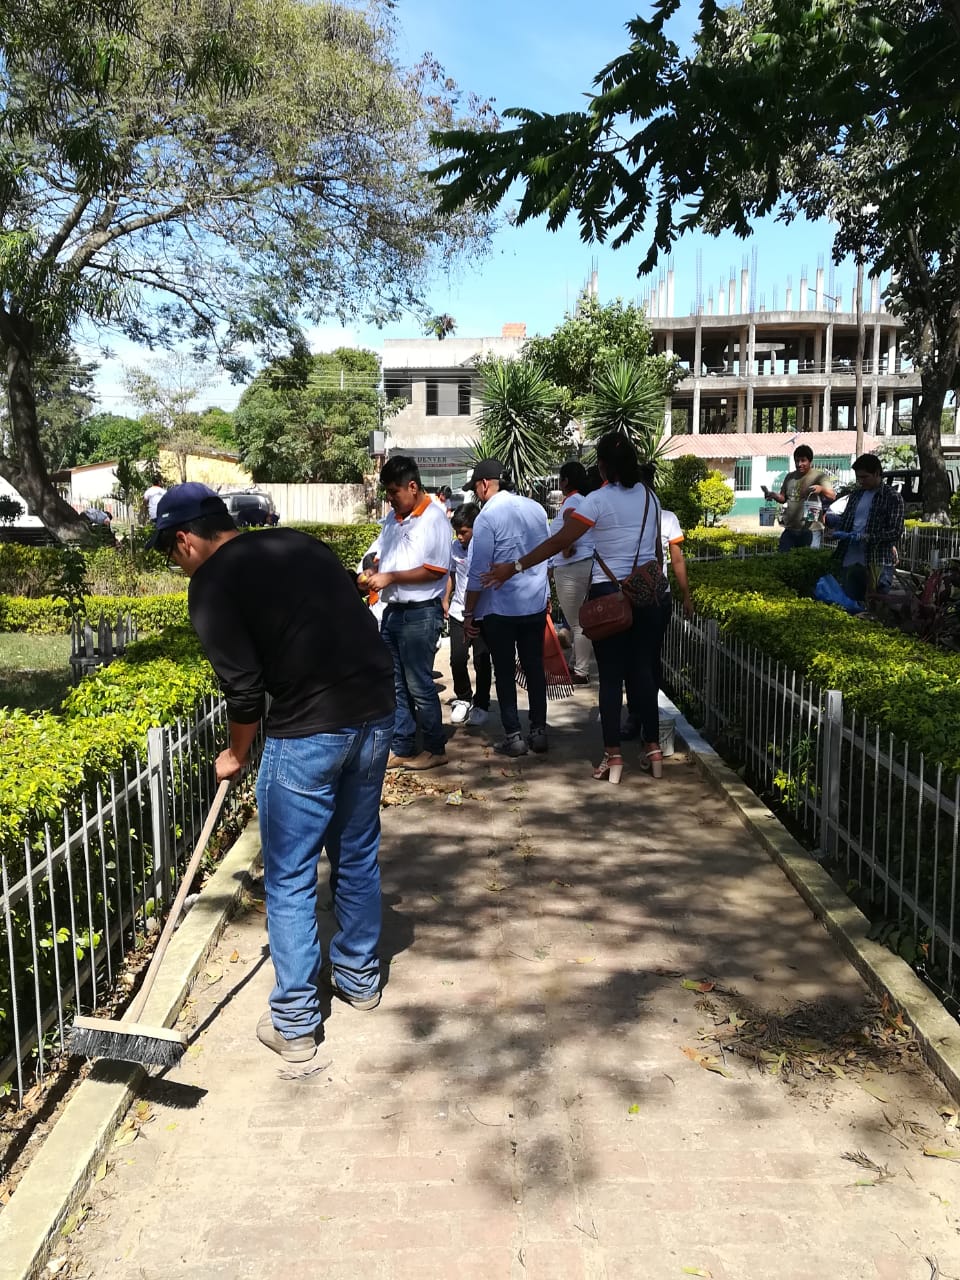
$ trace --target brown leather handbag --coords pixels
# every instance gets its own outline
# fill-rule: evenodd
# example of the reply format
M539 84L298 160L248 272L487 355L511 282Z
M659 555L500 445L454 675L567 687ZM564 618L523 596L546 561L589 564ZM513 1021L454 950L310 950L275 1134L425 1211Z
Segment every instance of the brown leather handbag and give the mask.
M621 589L616 592L586 600L580 607L578 619L581 630L591 641L600 640L627 630L633 625L633 608ZM603 561L597 557L602 567L614 583L618 581L609 571Z

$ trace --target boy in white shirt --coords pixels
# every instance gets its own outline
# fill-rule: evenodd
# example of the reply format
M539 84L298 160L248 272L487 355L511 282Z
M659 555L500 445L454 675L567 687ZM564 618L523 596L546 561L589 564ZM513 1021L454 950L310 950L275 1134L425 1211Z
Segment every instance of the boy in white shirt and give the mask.
M467 587L467 558L475 521L480 512L479 505L466 503L454 509L451 522L455 536L452 552L452 567L445 600L450 634L450 660L456 700L451 713L451 722L455 724L465 723L474 727L484 724L488 716L492 678L492 668L489 652L481 636L469 641L464 632L464 606ZM472 690L468 667L468 657L471 647L476 678L476 693Z

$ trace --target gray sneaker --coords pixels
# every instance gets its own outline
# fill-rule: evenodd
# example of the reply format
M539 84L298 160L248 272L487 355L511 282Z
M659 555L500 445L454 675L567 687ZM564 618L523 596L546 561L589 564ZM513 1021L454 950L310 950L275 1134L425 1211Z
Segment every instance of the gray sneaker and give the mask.
M520 757L526 755L528 751L528 747L521 734L518 733L507 736L495 745L495 750L500 753L512 757Z
M381 992L377 990L368 996L358 996L345 991L338 984L332 968L329 964L323 966L321 970L321 981L326 988L352 1007L359 1010L372 1010L378 1007L381 999Z
M311 1060L317 1052L316 1037L314 1033L288 1038L283 1036L273 1025L271 1012L267 1010L259 1019L256 1030L257 1037L263 1045L278 1054L285 1061L299 1063Z
M527 739L530 750L538 754L542 754L548 752L548 743L546 727L542 726L531 729Z

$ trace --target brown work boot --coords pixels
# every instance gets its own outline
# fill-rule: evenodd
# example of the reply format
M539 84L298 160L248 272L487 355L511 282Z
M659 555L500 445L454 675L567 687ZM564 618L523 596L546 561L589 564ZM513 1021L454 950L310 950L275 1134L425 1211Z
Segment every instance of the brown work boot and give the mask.
M316 1034L312 1033L290 1038L285 1037L273 1026L271 1013L268 1009L258 1021L256 1032L258 1038L263 1045L281 1056L285 1061L299 1063L308 1061L314 1057L317 1051Z
M394 769L403 769L409 767L411 760L418 758L414 756L400 756L391 752L388 757L386 768L389 770Z
M445 754L433 754L428 751L424 751L407 761L405 766L407 770L416 771L426 770L446 765L449 761Z

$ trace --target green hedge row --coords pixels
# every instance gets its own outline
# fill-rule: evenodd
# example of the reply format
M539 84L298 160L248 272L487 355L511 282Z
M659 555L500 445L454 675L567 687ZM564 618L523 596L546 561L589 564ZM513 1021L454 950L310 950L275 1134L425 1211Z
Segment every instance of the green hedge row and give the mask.
M824 688L840 689L846 706L867 717L873 725L954 772L960 770L960 654L944 651L881 625L850 616L810 598L817 578L831 569L831 552L800 550L784 555L700 563L691 569L691 583L697 612L717 619L725 632L753 645Z
M87 614L94 626L102 613L112 621L128 612L136 620L139 631L147 633L156 632L167 626L182 626L188 622L186 593L154 596L103 596L93 595L86 597ZM64 602L47 597L35 599L0 595L0 632L26 632L36 634L65 634L69 629L69 615Z
M189 714L201 698L216 691L216 680L191 629L170 627L159 637L131 644L124 657L84 679L64 700L62 715L43 713L35 715L0 708L0 848L16 864L22 857L23 837L34 837L45 821L57 821L62 807L72 805L93 782L121 765L134 750L144 751L147 729Z

